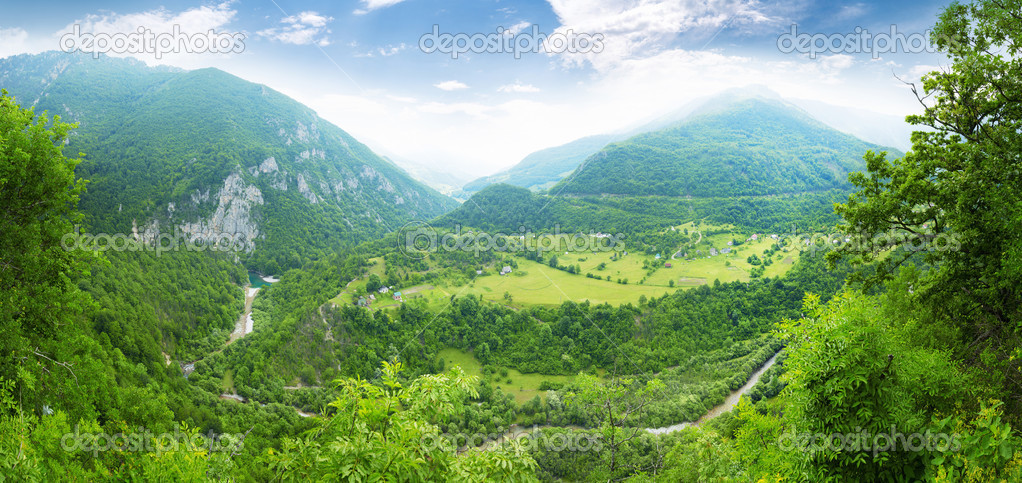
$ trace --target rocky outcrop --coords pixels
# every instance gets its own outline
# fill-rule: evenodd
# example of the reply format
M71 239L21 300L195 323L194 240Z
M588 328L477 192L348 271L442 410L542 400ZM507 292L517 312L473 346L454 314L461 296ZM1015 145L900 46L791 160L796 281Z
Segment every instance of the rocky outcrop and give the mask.
M207 218L179 225L180 230L193 239L214 243L231 242L247 251L253 250L255 241L259 235L259 228L252 215L253 207L263 204L262 192L256 187L249 184L237 173L232 173L225 180L216 197L218 204L213 213Z
M310 203L315 204L319 201L315 193L312 192L303 174L299 174L297 178L298 189L300 194L307 199Z

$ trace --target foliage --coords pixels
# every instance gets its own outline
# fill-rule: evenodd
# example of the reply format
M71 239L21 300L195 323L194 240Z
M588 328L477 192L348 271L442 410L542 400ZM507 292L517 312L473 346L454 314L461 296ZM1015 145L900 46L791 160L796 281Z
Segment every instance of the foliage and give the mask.
M867 288L890 278L898 266L914 255L921 255L933 269L915 288L927 296L922 300L937 314L960 321L971 358L988 349L995 358L991 372L1007 374L1001 382L1013 396L1008 402L1014 415L1022 408L1020 361L1010 361L1019 341L1018 322L1022 316L1022 246L1017 235L1022 219L1022 186L1016 173L1022 148L1022 69L1019 59L1022 30L1018 1L979 1L969 4L952 3L943 12L934 30L937 47L952 59L949 68L924 75L922 86L927 100L923 114L908 117L910 122L932 129L913 133L913 149L903 157L889 161L883 154L867 153L867 172L854 174L850 179L858 191L836 210L844 219L843 229L855 239L840 252L859 263L873 263L875 270L864 271L858 278ZM899 243L909 248L892 252L891 247Z
M511 446L488 452L471 451L459 456L448 440L442 437L436 423L450 417L466 395L473 395L472 380L456 369L445 375L425 375L403 384L400 380L401 364L383 362L381 385L374 385L360 379L337 380L338 397L330 406L335 414L323 420L321 426L300 439L285 439L281 452L269 451L265 459L278 478L284 481L326 480L363 481L391 480L402 481L530 481L536 464L521 449Z

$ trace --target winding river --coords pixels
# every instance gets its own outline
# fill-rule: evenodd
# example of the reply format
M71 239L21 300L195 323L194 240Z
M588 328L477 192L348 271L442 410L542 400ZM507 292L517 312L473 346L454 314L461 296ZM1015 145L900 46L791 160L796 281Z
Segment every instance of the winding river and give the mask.
M753 373L747 383L737 390L731 392L722 403L712 408L704 415L694 422L684 422L670 426L658 428L646 428L647 431L654 434L666 434L678 431L692 425L698 425L729 411L737 404L741 397L753 387L767 370L774 365L779 354L778 352L765 362L764 365Z
M722 403L712 408L695 422L684 422L669 426L657 428L644 428L648 432L654 434L668 434L693 425L698 425L716 417L733 409L744 394L751 390L767 370L774 365L780 351L766 361L760 368L753 372L749 379L743 386L729 394ZM479 448L485 451L495 447L506 440L520 437L534 430L553 426L547 425L528 427L521 427L515 424L506 432L495 439L488 441ZM570 429L579 430L584 429L577 426L571 426ZM458 451L464 451L468 448L462 448Z

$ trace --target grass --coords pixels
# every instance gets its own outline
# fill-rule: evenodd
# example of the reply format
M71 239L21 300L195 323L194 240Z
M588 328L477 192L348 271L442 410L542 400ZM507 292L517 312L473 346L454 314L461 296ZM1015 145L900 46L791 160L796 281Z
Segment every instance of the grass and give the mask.
M512 394L518 404L523 404L538 395L542 396L545 391L539 391L540 384L545 381L555 383L567 383L572 380L573 376L558 375L524 374L513 368L506 368L508 376L500 376L498 367L498 373L490 375L487 379L494 388L499 387L506 393ZM439 355L445 362L447 367L460 366L467 374L483 378L483 371L482 364L469 352L457 349L448 348L440 351Z
M421 285L401 288L405 301L424 299L432 306L444 306L451 296L477 295L489 301L517 307L531 305L557 306L566 301L619 304L638 303L640 297L658 297L678 290L712 283L716 280L749 282L753 266L746 260L751 254L765 260L763 252L775 243L767 233L761 233L758 240L731 247L732 253L709 257L709 248L724 249L730 240L746 240L750 234L740 232L732 226L687 223L673 228L700 234L692 245L663 250L660 260L644 253L630 252L557 252L558 264L578 266L582 272L572 274L520 257L514 257L518 267L511 275L499 276L496 266L486 267L483 275L476 277L465 286L460 280L442 279L433 281L433 285ZM347 287L330 301L338 305L351 303L351 294L364 285L370 274L383 275L386 261L379 257L372 259L368 274ZM772 263L765 268L764 277L780 277L793 266L800 254L797 248L787 252L779 251L771 257ZM387 294L377 298L372 309L399 307L400 303ZM689 259L670 259L678 251L689 254ZM722 231L713 235L700 235L712 231ZM512 297L510 303L504 298L506 292ZM627 280L628 284L619 284L617 280ZM585 277L588 272L599 278ZM696 256L695 250L701 251L703 256Z
M479 295L487 300L505 303L504 292L511 294L513 305L541 305L554 306L569 300L579 302L587 300L597 304L606 302L616 305L626 303L637 303L640 296L660 296L667 292L673 292L676 288L638 285L631 280L628 286L605 280L598 280L552 268L545 264L541 264L521 258L517 258L518 269L509 275L501 276L491 272L486 275L475 278L468 286L458 287L442 287L448 292Z
M233 377L233 369L226 369L221 381L221 386L225 393L230 394L234 394L235 392Z

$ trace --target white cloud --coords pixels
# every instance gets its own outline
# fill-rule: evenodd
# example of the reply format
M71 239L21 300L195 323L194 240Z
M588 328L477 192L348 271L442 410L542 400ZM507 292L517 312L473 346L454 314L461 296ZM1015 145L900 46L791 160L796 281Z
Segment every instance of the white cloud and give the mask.
M298 15L286 17L283 21L288 23L297 24L303 24L312 27L323 27L334 18L330 17L325 17L313 11L306 11L298 14Z
M561 23L555 32L568 35L569 30L575 34L604 35L603 51L561 55L570 64L590 63L599 70L605 70L631 58L649 57L659 52L681 33L699 28L721 29L736 25L773 22L777 20L765 13L757 2L746 0L593 0L582 2L571 0L548 0Z
M230 8L230 1L219 4L191 8L176 13L163 8L141 12L122 14L111 13L97 14L89 14L85 18L76 20L54 34L55 40L52 48L60 48L62 44L61 38L77 29L80 33L116 35L114 34L138 35L139 29L146 29L154 35L175 35L175 31L187 37L204 36L211 30L222 36L237 38L244 42L244 33L230 30L227 27L235 18L237 12ZM214 64L228 56L236 55L237 51L225 53L213 53L205 50L193 52L181 51L161 54L159 59L154 52L103 52L113 57L133 57L151 64L171 64L188 68L192 68Z
M870 11L870 7L863 3L857 3L850 5L842 5L832 20L839 21L846 21L858 18L864 15Z
M29 47L29 35L24 29L16 27L14 28L0 28L0 58L18 54L31 52L34 50Z
M378 56L387 57L395 55L408 48L408 44L402 43L396 46L390 45L383 47L379 47L373 50L368 51L364 53L355 54L356 57L366 57L370 58Z
M531 27L532 23L525 21L521 21L505 29L504 33L511 36L515 36L526 28Z
M448 80L450 81L445 81L434 84L434 87L446 91L452 91L466 89L470 86L456 80Z
M820 61L825 68L831 71L840 71L852 66L854 62L854 58L850 55L844 54L834 54L836 55L824 56L820 56Z
M282 18L280 22L285 25L281 27L276 27L262 30L257 33L261 36L285 43L297 45L317 45L322 47L330 44L327 34L332 33L326 27L329 22L334 21L333 17L327 17L313 11L305 11L298 14Z
M936 65L924 64L921 64L913 66L909 69L909 75L911 79L916 80L920 79L924 75L934 71L940 71L944 70L940 66Z
M500 92L515 93L532 93L539 92L540 89L530 84L522 84L517 82L513 84L502 85L496 89Z
M354 14L359 15L363 15L375 10L392 6L401 3L406 0L362 0L363 8L353 11Z

